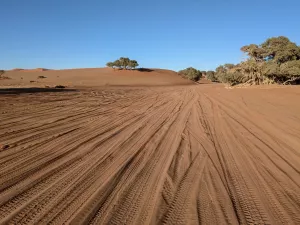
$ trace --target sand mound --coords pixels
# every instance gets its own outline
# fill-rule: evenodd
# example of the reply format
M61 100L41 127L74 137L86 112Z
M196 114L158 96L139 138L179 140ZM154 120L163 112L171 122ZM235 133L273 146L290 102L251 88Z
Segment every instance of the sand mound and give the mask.
M47 71L50 69L43 68L29 69L25 69L18 68L10 70L12 72L19 72L17 71L22 72L40 72Z
M7 72L13 71L12 72L22 71L25 70L20 68L16 68L8 71Z
M109 68L100 68L78 69L52 70L48 70L41 68L31 70L16 69L6 73L12 79L8 82L1 82L0 85L28 85L34 81L40 85L54 85L59 84L67 86L116 86L120 85L129 86L151 86L164 85L162 86L171 85L181 85L194 84L192 82L182 78L175 72L170 70L156 69L125 70L116 70ZM47 77L42 80L37 78L41 76Z

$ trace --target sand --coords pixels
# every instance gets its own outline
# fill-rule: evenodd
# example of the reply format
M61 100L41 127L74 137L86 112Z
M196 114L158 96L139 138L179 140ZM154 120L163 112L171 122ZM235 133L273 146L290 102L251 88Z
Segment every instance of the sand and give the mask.
M192 85L181 78L167 82L171 75L162 73L162 77L148 78L148 83L169 84L165 86L122 87L118 86L88 87L59 92L44 92L9 94L0 91L0 145L9 147L0 149L0 224L300 224L300 120L299 87L255 88L227 89L221 84L206 84ZM123 83L135 83L142 82L123 78ZM88 84L91 75L87 72L84 78ZM104 82L96 79L93 84ZM47 70L44 74L55 73Z
M182 79L176 72L168 70L158 69L149 69L149 72L145 71L120 70L116 70L109 68L93 68L89 69L77 69L55 70L38 69L26 70L14 70L6 72L4 75L12 79L2 80L0 83L0 88L4 86L31 87L40 87L60 85L71 87L81 87L116 86L120 85L125 86L143 86L174 85L191 84L192 82ZM40 75L46 78L39 78Z

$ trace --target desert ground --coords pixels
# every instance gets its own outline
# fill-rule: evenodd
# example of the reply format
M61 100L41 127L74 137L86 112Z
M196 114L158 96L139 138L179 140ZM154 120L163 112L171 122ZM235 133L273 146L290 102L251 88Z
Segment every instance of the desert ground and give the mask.
M110 69L86 69L82 70L43 71L12 71L5 74L13 79L0 81L0 153L0 224L278 224L300 224L300 86L276 86L226 89L223 84L198 84L185 80L172 71L156 70L149 72L127 71L114 71ZM69 86L64 90L48 88L58 84ZM43 74L46 78L36 79Z
M57 85L62 85L70 87L76 86L77 87L89 87L93 86L97 87L102 86L166 86L174 85L191 84L191 82L180 77L174 71L158 69L142 69L142 71L134 71L130 70L126 71L108 68L90 68L86 69L76 69L54 70L49 70L43 71L43 69L23 70L25 71L14 70L6 72L4 75L12 79L1 80L0 84L0 88L5 86L28 87L41 87ZM39 76L46 77L41 79Z

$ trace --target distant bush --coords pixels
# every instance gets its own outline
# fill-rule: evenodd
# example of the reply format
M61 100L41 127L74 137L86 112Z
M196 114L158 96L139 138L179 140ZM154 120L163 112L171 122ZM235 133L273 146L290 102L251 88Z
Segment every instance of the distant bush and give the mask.
M138 62L135 60L130 60L129 58L125 57L121 57L120 59L116 60L113 62L109 62L105 65L108 67L112 68L125 69L125 70L130 69L134 69L139 66Z
M43 79L48 77L42 76L38 76L38 79Z
M35 83L36 81L31 80L30 83Z
M227 73L223 74L218 77L218 80L223 83L226 83L232 86L242 83L243 83L243 79L244 79L243 75L237 72L233 72L235 73Z
M213 71L207 71L206 73L206 77L207 79L212 81L213 82L217 82L218 80L215 75L215 72Z
M177 73L180 73L178 74L190 80L197 81L202 77L202 75L201 71L198 70L192 67L188 67L190 68L187 68L183 70L181 70Z
M0 70L0 78L1 80L12 79L8 77L6 76L4 76L2 75L6 72L4 70Z

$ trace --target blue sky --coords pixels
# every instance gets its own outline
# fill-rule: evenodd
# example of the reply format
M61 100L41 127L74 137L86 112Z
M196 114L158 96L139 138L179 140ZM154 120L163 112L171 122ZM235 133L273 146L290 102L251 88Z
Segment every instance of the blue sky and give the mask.
M252 43L261 43L268 37L281 35L289 37L291 41L295 42L300 46L300 19L299 14L300 0L250 0L107 0L0 0L0 25L1 29L0 42L0 69L25 68L34 68L41 67L54 69L71 68L104 67L106 62L124 56L138 60L141 67L158 68L165 68L177 70L192 66L202 70L213 69L222 63L237 63L244 57L240 50L241 46Z

